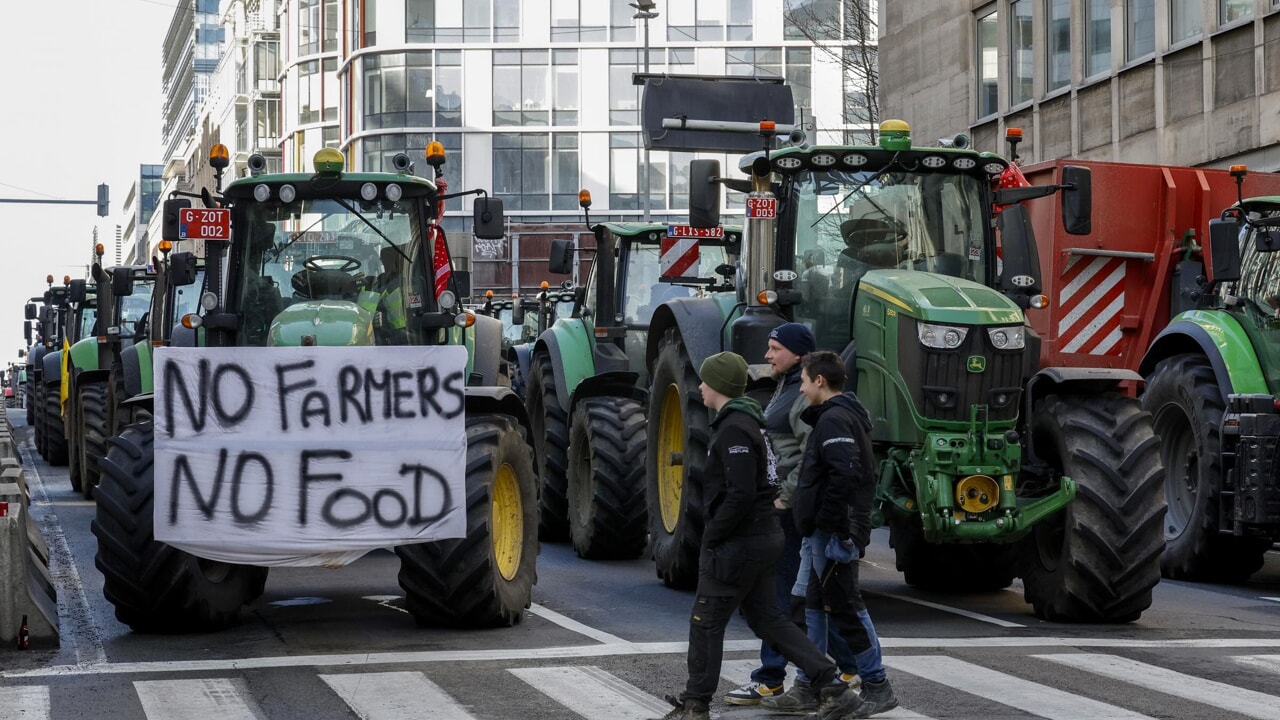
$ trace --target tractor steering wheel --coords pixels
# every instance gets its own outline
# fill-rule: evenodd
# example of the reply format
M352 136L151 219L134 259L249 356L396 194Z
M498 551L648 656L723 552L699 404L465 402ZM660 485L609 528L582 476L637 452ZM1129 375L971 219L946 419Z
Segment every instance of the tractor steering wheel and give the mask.
M304 267L308 270L312 271L335 270L342 272L349 272L358 269L362 264L360 260L354 257L338 255L317 255L308 258L304 263ZM319 261L341 261L340 265L336 267L326 267L321 265Z

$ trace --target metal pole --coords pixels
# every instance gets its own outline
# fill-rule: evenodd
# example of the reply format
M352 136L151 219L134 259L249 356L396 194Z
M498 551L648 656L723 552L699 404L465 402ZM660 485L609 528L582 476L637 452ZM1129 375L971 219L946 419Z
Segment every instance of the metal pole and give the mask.
M646 142L643 154L643 174L644 214L643 218L645 222L651 222L651 209L652 205L650 193L650 154ZM649 45L650 41L649 30L649 17L644 17L644 73L648 75L650 68Z

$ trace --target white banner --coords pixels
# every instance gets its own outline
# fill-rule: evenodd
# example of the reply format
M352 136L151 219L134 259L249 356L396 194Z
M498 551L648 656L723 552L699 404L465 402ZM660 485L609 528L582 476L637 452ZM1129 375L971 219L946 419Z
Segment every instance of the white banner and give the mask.
M465 475L466 453L464 393L467 352L463 347L398 347L158 348L155 357L155 539L212 560L259 565L343 565L376 548L465 536Z

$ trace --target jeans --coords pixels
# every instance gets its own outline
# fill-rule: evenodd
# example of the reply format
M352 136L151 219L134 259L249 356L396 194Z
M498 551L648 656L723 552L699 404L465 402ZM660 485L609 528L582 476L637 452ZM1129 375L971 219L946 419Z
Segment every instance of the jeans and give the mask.
M828 617L818 597L805 609L805 626L808 637L820 649L834 659L839 669L844 673L858 674L856 659L852 650L833 624L828 622ZM813 561L809 548L812 543L810 538L802 538L801 543L800 560L794 582L790 590L791 595L803 598L807 596ZM797 679L803 682L809 681L802 670L797 670ZM870 627L870 618L867 614L866 625ZM874 627L869 629L874 634Z
M777 511L783 532L783 550L777 564L775 576L775 591L779 609L793 621L799 624L804 620L804 616L792 617L792 595L804 596L804 592L795 593L793 589L794 581L800 568L802 539L795 527L790 508ZM772 687L784 684L786 675L787 659L767 644L762 642L760 654L761 666L751 673L751 681ZM819 649L826 649L820 644Z
M740 609L751 630L767 644L820 683L830 683L838 672L835 666L778 607L776 593L776 565L782 552L783 540L781 531L767 534L732 538L723 545L736 545L732 549L742 560L731 582L718 581L707 573L709 563L700 563L698 585L691 614L688 655L688 682L680 700L706 707L717 689L722 662L725 629L735 609Z
M832 630L845 642L847 654L833 646L832 652L851 656L857 668L857 673L864 682L877 682L885 678L880 643L858 587L859 563L834 563L824 555L830 535L820 530L804 540L802 547L802 571L807 559L811 571L806 589L810 603L820 602L833 626ZM821 624L821 612L808 611L806 615L809 622ZM809 633L822 632L810 626ZM809 619L811 613L819 617ZM844 668L843 658L838 658Z

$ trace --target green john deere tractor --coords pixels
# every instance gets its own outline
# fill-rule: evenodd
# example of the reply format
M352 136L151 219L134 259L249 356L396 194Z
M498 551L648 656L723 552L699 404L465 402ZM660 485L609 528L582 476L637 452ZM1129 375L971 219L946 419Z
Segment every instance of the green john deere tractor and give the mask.
M1263 566L1266 551L1280 538L1280 460L1276 459L1280 435L1280 230L1280 197L1241 199L1210 224L1209 245L1203 260L1184 259L1173 278L1174 317L1144 356L1140 368L1148 380L1141 401L1152 416L1167 474L1166 548L1161 562L1165 577L1241 583ZM1238 173L1238 191L1245 175Z
M1091 189L1087 169L1068 167L1059 186L994 190L1008 163L998 155L969 149L913 147L906 122L884 122L878 146L792 146L748 156L740 163L749 180L721 178L714 161L694 161L691 173L691 225L709 227L718 224L720 187L746 191L747 214L736 305L698 297L668 302L653 315L647 351L652 374L647 458L654 553L660 576L673 585L695 581L702 517L687 474L706 454L707 416L697 399L697 367L711 353L731 349L762 364L769 330L788 319L810 324L822 348L842 354L853 389L872 414L878 466L874 523L888 526L898 565L910 585L941 592L1003 589L1019 575L1036 614L1046 619L1083 622L1134 621L1150 604L1163 546L1163 470L1149 417L1117 384L1141 378L1130 371L1041 367L1038 339L1025 320L1023 309L1043 304L1036 248L1023 202L1060 191L1068 232L1088 232ZM719 123L721 130L750 129L770 138L772 126Z
M253 173L216 192L203 191L196 209L185 196L165 200L163 224L165 241L205 238L205 277L196 310L180 316L171 300L162 327L178 320L168 342L172 347L279 349L296 359L331 357L334 347L361 349L372 363L398 346L453 346L467 349L457 392L462 413L449 416L450 427L465 432L464 487L460 494L445 493L440 512L458 519L460 538L397 545L407 611L422 625L482 627L516 624L531 601L537 550L537 486L523 405L499 380L501 323L463 311L440 219L447 198L483 191L446 194L443 179L444 149L434 142L426 157L436 178L417 177L407 155L393 157L394 172L348 172L341 152L325 148L315 155L315 173L262 174L266 162L256 155L248 161ZM104 461L93 531L99 541L96 565L104 574L104 592L121 621L140 631L215 630L235 622L241 607L262 594L268 569L226 559L260 553L253 533L233 541L214 537L219 552L199 555L156 541L151 518L156 513L155 426L146 414L115 437ZM402 525L423 516L403 503L419 483L402 467L399 477L378 477L384 488L372 500L344 487L333 492L322 511L336 526ZM502 236L502 204L485 196L475 202L475 233L481 237ZM335 505L363 496L371 504L363 522L335 518ZM328 535L312 560L338 566L354 559L347 551L326 552ZM400 379L382 389L399 418L405 409ZM169 287L191 287L193 268L182 262L181 278L167 277ZM226 150L218 145L211 154L211 166L226 167ZM153 400L144 392L127 401L136 408ZM418 384L436 376L421 367ZM285 513L278 522L289 524L295 516ZM168 273L180 266L176 253ZM156 295L172 296L163 286Z

